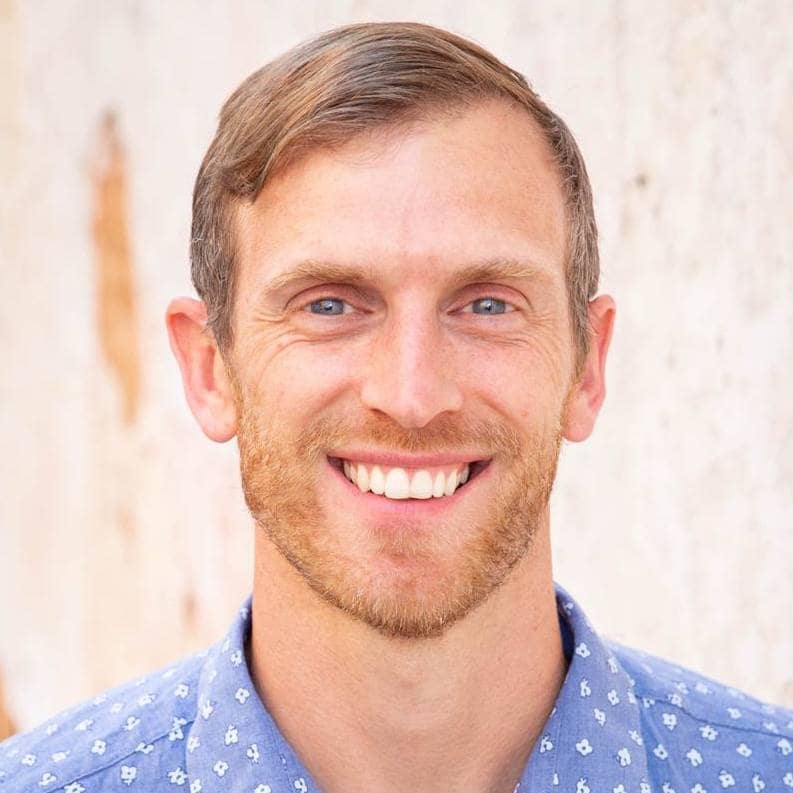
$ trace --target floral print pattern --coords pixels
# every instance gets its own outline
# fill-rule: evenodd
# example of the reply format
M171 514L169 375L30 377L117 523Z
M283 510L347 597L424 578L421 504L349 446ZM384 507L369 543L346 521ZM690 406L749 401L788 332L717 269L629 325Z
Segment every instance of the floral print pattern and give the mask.
M569 666L563 687L514 793L717 793L724 791L759 793L793 793L793 711L759 702L745 694L652 656L601 640L576 602L560 587L556 587L559 616ZM118 687L65 712L28 733L17 735L0 744L0 793L141 791L162 793L180 788L189 793L322 793L257 696L244 658L251 617L249 600L242 606L228 635L215 646L166 669Z

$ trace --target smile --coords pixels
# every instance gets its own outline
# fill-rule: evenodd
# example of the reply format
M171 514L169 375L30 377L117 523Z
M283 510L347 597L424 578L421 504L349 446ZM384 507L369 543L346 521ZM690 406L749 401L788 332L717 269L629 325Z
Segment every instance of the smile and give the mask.
M479 461L455 463L439 466L425 466L420 468L380 465L339 458L328 458L332 465L343 472L347 480L358 487L361 493L370 493L393 500L420 499L439 499L451 496L488 465L489 461Z

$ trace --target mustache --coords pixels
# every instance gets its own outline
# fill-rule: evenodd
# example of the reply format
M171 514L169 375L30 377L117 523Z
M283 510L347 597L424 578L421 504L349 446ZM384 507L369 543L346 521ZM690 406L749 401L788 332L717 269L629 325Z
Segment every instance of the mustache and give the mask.
M323 456L328 449L355 446L416 454L423 453L454 453L461 450L476 450L484 458L497 456L509 459L520 456L525 444L518 433L505 423L472 418L464 419L448 417L438 417L425 427L418 429L407 429L388 419L376 420L371 417L360 418L320 416L300 433L298 442L301 453L313 459Z

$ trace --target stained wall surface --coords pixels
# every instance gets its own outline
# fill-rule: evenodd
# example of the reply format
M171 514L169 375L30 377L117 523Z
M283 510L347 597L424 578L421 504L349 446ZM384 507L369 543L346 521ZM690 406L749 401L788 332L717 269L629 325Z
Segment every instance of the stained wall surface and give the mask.
M3 365L0 377L0 732L29 727L61 708L217 639L251 582L251 526L241 498L235 445L206 441L189 414L163 327L168 298L190 291L187 256L192 183L224 97L253 69L312 33L346 22L396 18L429 21L473 38L519 69L571 126L589 163L602 239L603 289L614 295L620 308L609 370L609 395L598 428L588 443L565 447L552 507L556 577L583 603L594 623L607 635L677 660L767 699L793 705L793 86L793 5L787 2L453 2L91 2L34 3L0 0L0 347Z

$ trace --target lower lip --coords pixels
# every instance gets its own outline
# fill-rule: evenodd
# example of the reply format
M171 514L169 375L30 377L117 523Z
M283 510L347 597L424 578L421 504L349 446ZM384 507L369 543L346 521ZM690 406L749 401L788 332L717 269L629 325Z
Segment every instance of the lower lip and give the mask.
M391 499L384 496L375 494L370 491L364 493L354 483L349 480L341 470L327 460L327 464L333 480L341 486L345 495L356 506L374 516L409 518L426 518L440 515L464 501L472 490L480 484L480 480L489 475L490 461L463 485L457 488L451 496L425 499Z

